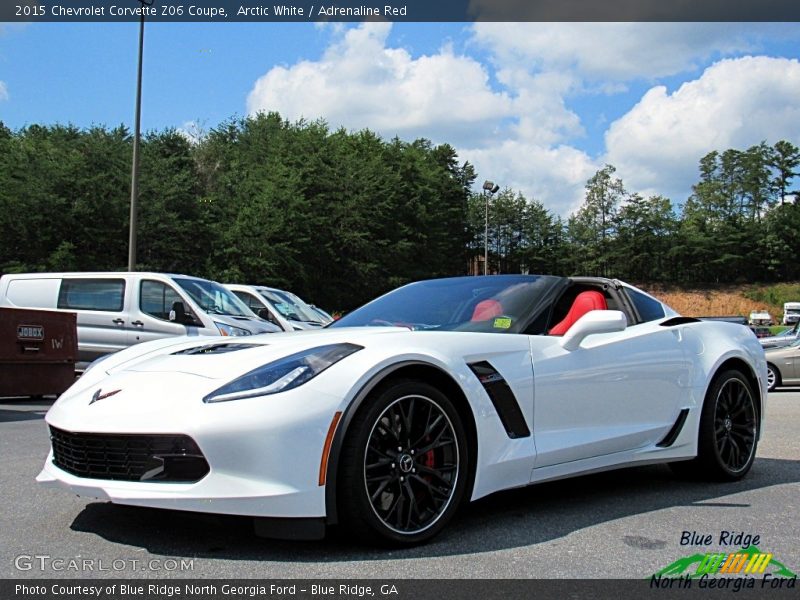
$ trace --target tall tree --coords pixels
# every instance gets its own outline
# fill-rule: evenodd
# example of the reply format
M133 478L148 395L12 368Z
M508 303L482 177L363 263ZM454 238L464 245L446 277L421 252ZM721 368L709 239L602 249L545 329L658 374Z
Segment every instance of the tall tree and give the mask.
M613 176L617 169L611 165L606 165L587 181L585 200L577 212L568 222L568 231L572 243L577 252L578 264L584 272L599 275L610 275L611 248L610 241L615 234L616 215L620 204L627 196L622 180Z
M800 165L800 149L793 144L782 139L775 144L771 155L769 164L775 171L775 175L772 182L777 191L779 202L783 204L788 194L790 185L794 177L799 174L797 170Z

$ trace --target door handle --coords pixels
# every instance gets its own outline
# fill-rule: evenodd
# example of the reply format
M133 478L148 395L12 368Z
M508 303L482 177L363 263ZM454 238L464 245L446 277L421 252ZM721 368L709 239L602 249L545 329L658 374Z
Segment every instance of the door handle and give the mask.
M118 318L111 321L115 324L120 325L124 325L124 320L120 318Z
M143 327L144 325L145 324L141 321L137 320L132 322L131 325L139 327Z

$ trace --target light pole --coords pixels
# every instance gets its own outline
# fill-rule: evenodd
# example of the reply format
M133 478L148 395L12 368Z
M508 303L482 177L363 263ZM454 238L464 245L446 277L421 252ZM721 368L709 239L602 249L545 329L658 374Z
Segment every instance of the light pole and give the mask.
M488 213L490 197L500 189L493 181L486 180L482 187L485 199L485 222L484 267L484 275L488 275Z
M140 138L141 100L143 53L145 14L143 9L140 17L138 56L137 84L135 110L135 117L131 181L130 218L129 241L128 271L134 271L136 263L137 237L138 205L139 154ZM142 8L153 5L154 0L138 0L142 4Z

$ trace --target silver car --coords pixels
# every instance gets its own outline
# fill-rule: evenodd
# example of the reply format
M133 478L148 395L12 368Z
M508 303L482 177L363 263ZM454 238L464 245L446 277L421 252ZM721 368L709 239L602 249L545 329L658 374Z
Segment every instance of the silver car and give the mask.
M777 348L788 346L798 339L800 339L800 333L797 322L793 327L787 329L776 335L759 338L759 341L764 349Z
M286 332L321 328L324 324L323 318L292 293L277 289L258 285L224 284L224 286L234 294L251 310L263 318L280 327Z
M778 387L790 385L800 385L800 339L797 339L788 346L766 350L765 354L768 368L768 389L771 391Z

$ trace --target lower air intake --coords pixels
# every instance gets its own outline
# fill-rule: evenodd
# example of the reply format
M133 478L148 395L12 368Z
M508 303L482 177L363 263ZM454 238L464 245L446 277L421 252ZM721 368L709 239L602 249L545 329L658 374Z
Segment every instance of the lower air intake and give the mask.
M54 464L62 470L79 477L108 480L162 482L194 482L203 478L209 471L209 465L194 440L185 435L104 434L70 432L51 427L50 430Z

